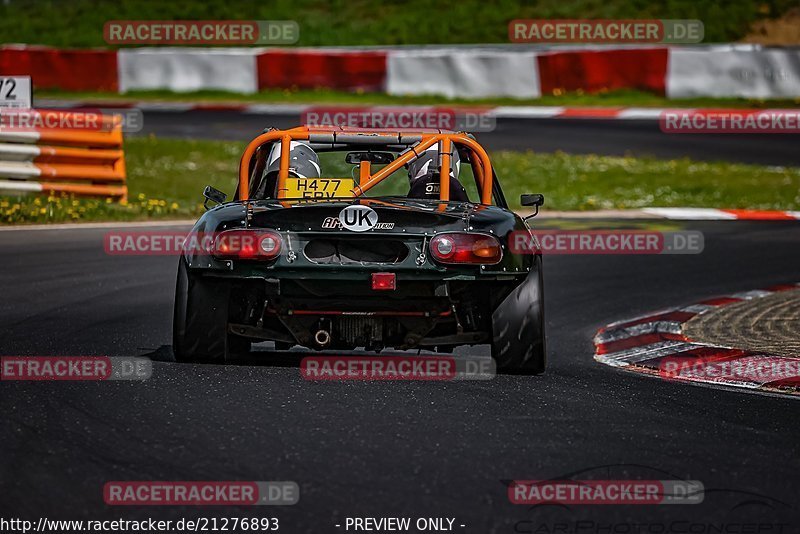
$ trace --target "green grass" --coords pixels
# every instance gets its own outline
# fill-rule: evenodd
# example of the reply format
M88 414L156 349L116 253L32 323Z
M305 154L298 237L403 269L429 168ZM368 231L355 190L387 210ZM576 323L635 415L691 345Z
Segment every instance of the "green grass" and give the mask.
M656 18L699 19L704 22L706 42L721 42L737 40L747 34L752 24L759 19L778 16L797 3L792 0L669 0L661 3L648 0L493 0L460 0L456 2L433 2L426 0L280 0L253 2L233 2L229 0L173 0L166 2L147 0L14 0L0 3L0 31L3 41L70 47L104 46L103 25L107 20L238 20L296 20L300 26L299 46L488 43L508 43L507 22L519 18L592 18L609 19Z
M630 209L648 207L707 207L763 209L797 209L800 204L800 167L771 167L722 162L698 162L687 159L673 160L660 160L649 158L617 157L591 155L545 154L501 152L493 155L493 160L508 200L516 203L522 193L537 192L545 194L547 209L563 210Z
M520 194L534 192L546 195L546 210L587 210L674 206L768 209L797 209L800 204L800 168L770 167L729 163L704 163L685 159L668 161L645 158L567 155L563 153L545 154L510 152L496 152L491 155L508 200L517 209ZM125 205L100 199L84 199L29 197L0 197L0 224L44 222L194 218L202 212L201 191L208 183L231 195L235 187L238 160L244 145L236 142L171 140L146 137L126 139L125 146L128 172L129 202ZM347 176L351 170L340 155L325 155L323 166L329 176ZM405 191L405 182L399 181L386 185L386 194Z
M450 99L440 96L395 96L379 93L354 93L321 88L312 90L269 90L250 95L241 95L220 91L203 91L188 93L175 93L167 91L135 91L120 95L109 93L86 92L36 91L35 98L70 99L117 102L124 101L173 101L221 103L272 103L326 105L331 104L360 105L429 105L434 104L457 105L497 105L578 106L694 107L767 108L789 108L800 107L800 98L776 100L759 100L735 98L697 98L674 100L650 93L633 90L621 90L595 94L576 92L557 95L545 95L536 99L497 98L479 99Z

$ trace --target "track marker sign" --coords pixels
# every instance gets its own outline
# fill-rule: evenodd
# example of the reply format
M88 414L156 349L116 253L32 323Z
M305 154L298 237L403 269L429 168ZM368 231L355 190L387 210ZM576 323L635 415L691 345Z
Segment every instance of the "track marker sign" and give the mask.
M32 107L32 85L30 76L0 76L0 108L9 108L28 109Z

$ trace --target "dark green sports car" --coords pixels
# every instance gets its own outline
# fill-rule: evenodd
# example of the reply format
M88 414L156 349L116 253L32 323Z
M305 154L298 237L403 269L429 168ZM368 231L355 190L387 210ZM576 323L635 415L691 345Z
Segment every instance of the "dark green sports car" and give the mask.
M273 341L277 350L299 345L312 349L424 349L449 352L459 345L489 344L498 368L510 372L541 373L546 361L541 254L511 253L509 235L529 231L526 220L509 210L486 152L470 134L441 131L386 131L302 127L290 130L270 130L252 141L241 159L238 188L232 202L214 188L206 188L206 200L218 203L199 219L193 230L198 246L186 246L179 262L174 314L174 350L177 361L224 361L233 354L248 352L252 342ZM522 195L522 205L540 207L542 195ZM328 168L339 169L330 177L324 177Z

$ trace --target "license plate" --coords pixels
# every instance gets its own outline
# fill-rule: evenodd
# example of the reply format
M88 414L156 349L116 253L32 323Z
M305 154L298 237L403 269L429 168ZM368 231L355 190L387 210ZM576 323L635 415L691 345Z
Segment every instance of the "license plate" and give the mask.
M352 191L355 187L355 183L353 179L349 178L302 178L288 177L286 181L286 191L283 198L307 198L311 199L320 198L320 199L331 198L353 197Z

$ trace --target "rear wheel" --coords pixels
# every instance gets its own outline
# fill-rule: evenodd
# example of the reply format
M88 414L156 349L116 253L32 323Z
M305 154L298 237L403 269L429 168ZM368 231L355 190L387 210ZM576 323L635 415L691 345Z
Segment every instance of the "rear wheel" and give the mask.
M496 362L498 370L510 373L529 374L539 374L544 372L546 364L546 349L545 336L543 282L541 264L541 258L537 256L525 281L517 287L498 305L492 316L493 330L492 355Z
M189 272L185 261L180 259L177 278L173 324L173 351L177 362L203 362L224 363L232 354L249 352L251 343L249 339L233 335L228 333L228 305L230 293L229 285L223 281L193 275Z

